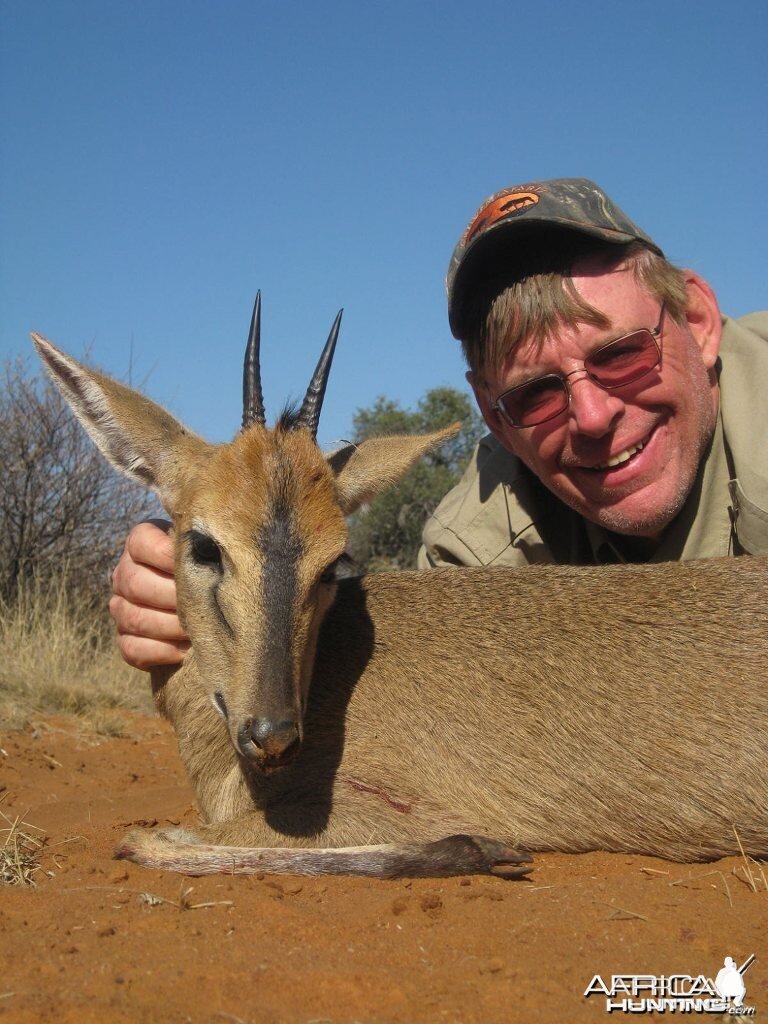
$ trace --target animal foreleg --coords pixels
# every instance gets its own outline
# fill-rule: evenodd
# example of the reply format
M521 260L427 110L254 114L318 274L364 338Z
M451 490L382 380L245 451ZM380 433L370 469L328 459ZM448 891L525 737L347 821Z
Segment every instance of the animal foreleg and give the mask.
M490 874L509 879L524 877L530 870L531 857L495 840L477 836L455 835L432 842L415 842L329 849L285 848L258 848L212 845L200 840L207 830L204 825L193 832L184 829L134 830L126 835L115 851L115 856L152 868L170 870L190 875L255 873L305 875L349 874L378 878L439 877L474 874Z

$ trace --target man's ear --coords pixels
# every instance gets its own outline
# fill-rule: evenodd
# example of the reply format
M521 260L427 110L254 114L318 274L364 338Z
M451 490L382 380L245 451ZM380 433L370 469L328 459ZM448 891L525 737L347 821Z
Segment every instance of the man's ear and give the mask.
M349 515L394 484L423 456L457 433L461 425L457 422L439 431L425 435L407 435L373 438L363 442L358 446L349 445L327 457L328 463L335 474L338 497L344 515Z
M179 491L188 474L206 458L213 447L188 430L166 411L140 393L82 365L34 332L32 338L45 369L95 444L114 467L132 479L155 491L170 514L176 510Z
M707 370L713 369L718 356L722 333L722 319L717 299L710 285L693 270L686 269L683 271L687 296L687 304L685 314L687 323L700 349Z
M508 447L504 434L506 424L502 417L492 407L492 399L487 385L483 379L476 375L471 370L466 372L465 377L472 388L476 402L483 418L490 431L504 446Z

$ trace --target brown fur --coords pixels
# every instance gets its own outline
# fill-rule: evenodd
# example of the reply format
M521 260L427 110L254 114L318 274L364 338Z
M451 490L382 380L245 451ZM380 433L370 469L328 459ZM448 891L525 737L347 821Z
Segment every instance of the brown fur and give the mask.
M322 627L301 754L291 766L266 779L239 762L206 700L192 662L161 684L166 711L183 739L179 747L209 825L194 831L200 841L231 846L338 846L433 839L456 832L493 835L525 850L608 850L649 853L677 860L697 860L738 853L737 833L748 854L768 854L768 671L766 661L768 578L765 558L632 567L441 570L344 581Z
M344 515L399 477L414 460L445 437L378 439L360 447L350 458L325 459L308 433L252 428L229 446L215 448L179 435L180 425L142 398L135 422L122 390L114 400L107 384L39 339L40 352L103 450L113 458L115 431L169 506L175 523L180 612L192 637L192 650L181 670L152 673L158 706L171 721L206 824L193 829L129 833L116 853L146 864L199 874L217 870L442 874L486 870L513 878L527 870L514 850L635 851L681 860L714 858L743 849L756 856L768 854L768 560L751 558L635 567L440 570L323 583L320 575L345 547ZM301 720L302 746L292 764L268 773L236 748L237 724L261 714L264 639L274 624L266 620L260 587L265 564L256 538L275 508L285 508L301 544L286 690ZM211 610L211 576L191 562L183 534L202 524L226 554L216 597L232 635ZM229 731L210 699L222 692L229 712ZM110 410L107 421L93 424L96 393ZM131 459L114 460L128 471Z

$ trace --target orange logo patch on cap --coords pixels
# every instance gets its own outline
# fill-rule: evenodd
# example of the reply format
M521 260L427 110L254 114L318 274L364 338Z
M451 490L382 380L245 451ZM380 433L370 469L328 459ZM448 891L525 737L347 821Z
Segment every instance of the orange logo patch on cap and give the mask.
M519 191L498 196L488 202L477 215L470 225L465 234L463 241L466 246L475 235L488 228L501 219L538 203L540 197L535 191Z

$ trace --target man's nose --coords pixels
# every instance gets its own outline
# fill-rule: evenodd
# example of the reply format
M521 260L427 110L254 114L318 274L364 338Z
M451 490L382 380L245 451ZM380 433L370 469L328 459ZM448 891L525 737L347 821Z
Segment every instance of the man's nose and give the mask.
M570 398L569 419L570 428L572 432L594 437L601 437L612 430L623 413L626 406L616 392L605 390L593 381L586 373L577 377L571 377L568 382L571 394Z

